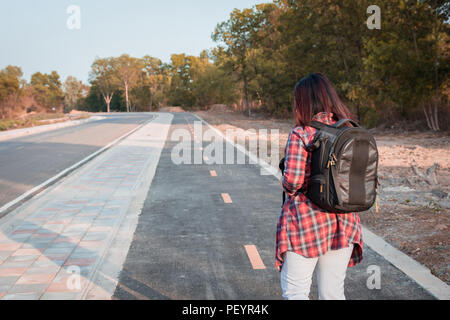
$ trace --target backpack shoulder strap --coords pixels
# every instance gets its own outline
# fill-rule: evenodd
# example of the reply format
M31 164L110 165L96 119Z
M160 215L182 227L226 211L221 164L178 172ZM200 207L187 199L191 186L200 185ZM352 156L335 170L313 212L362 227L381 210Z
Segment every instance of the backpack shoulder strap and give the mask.
M311 143L306 146L306 150L309 152L311 152L319 148L320 146L320 141L318 140L320 136L320 131L324 130L329 126L323 123L316 121L311 121L308 126L310 126L318 130L320 130L316 133L315 137Z
M317 121L313 121L309 123L309 127L310 126L318 130L322 130L327 127L327 125L323 123Z
M347 123L351 123L353 126L354 127L359 127L359 125L354 121L350 119L344 119L342 120L341 120L335 123L333 126L334 127L339 129L340 128Z

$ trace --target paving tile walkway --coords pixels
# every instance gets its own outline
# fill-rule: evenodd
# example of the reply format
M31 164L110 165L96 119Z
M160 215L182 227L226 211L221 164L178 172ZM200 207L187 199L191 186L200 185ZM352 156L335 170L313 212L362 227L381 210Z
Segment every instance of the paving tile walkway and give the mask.
M135 198L136 193L143 183L148 183L147 169L158 161L157 157L149 157L162 148L170 122L172 115L156 114L151 121L84 167L30 201L25 205L0 220L0 298L4 300L21 299L81 299L92 284L93 276L117 230Z

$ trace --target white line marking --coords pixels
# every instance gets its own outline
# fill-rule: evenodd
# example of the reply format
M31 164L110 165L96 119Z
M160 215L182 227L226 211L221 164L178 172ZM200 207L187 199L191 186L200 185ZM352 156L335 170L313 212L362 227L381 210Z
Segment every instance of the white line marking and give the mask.
M218 134L226 141L229 143L238 150L246 155L255 163L259 164L264 170L278 178L280 181L281 177L281 173L279 171L278 167L271 166L271 165L262 159L252 153L251 153L243 146L239 144L237 144L232 140L228 138L219 130L209 124L209 123L202 119L198 116L194 114L193 114L198 120L202 122L209 127Z
M363 226L362 229L364 241L376 252L381 255L399 269L415 281L426 290L438 299L445 300L450 300L450 290L448 285L433 275L429 269L389 244L383 239L372 232Z

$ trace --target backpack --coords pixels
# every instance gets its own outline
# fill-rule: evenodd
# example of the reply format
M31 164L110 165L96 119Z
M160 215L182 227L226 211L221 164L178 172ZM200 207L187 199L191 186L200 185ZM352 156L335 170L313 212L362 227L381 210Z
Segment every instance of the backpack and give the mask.
M316 136L312 143L306 146L306 150L311 153L311 174L307 186L302 187L299 192L303 193L313 202L321 208L331 213L349 213L369 210L377 200L379 183L378 174L378 149L374 137L366 130L352 120L344 119L332 125L328 125L315 121L310 123L311 127L318 129ZM280 170L284 171L284 158L280 163ZM353 127L346 126L349 122ZM285 197L283 193L283 203Z

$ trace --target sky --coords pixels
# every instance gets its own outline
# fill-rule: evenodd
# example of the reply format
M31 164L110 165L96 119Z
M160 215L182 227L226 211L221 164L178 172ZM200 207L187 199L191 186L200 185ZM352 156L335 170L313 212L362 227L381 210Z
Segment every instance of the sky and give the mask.
M36 72L49 73L53 70L58 71L63 82L69 74L87 83L90 66L96 57L118 56L124 53L137 57L148 55L160 58L164 62L170 62L170 55L174 53L185 53L198 56L202 50L214 48L215 44L210 37L218 23L227 20L233 8L244 9L269 0L113 0L2 0L0 4L0 69L10 65L22 67L25 79L29 81L32 74ZM80 10L80 29L68 29L68 20L73 23L73 12L67 13L68 8L73 5L78 6Z

